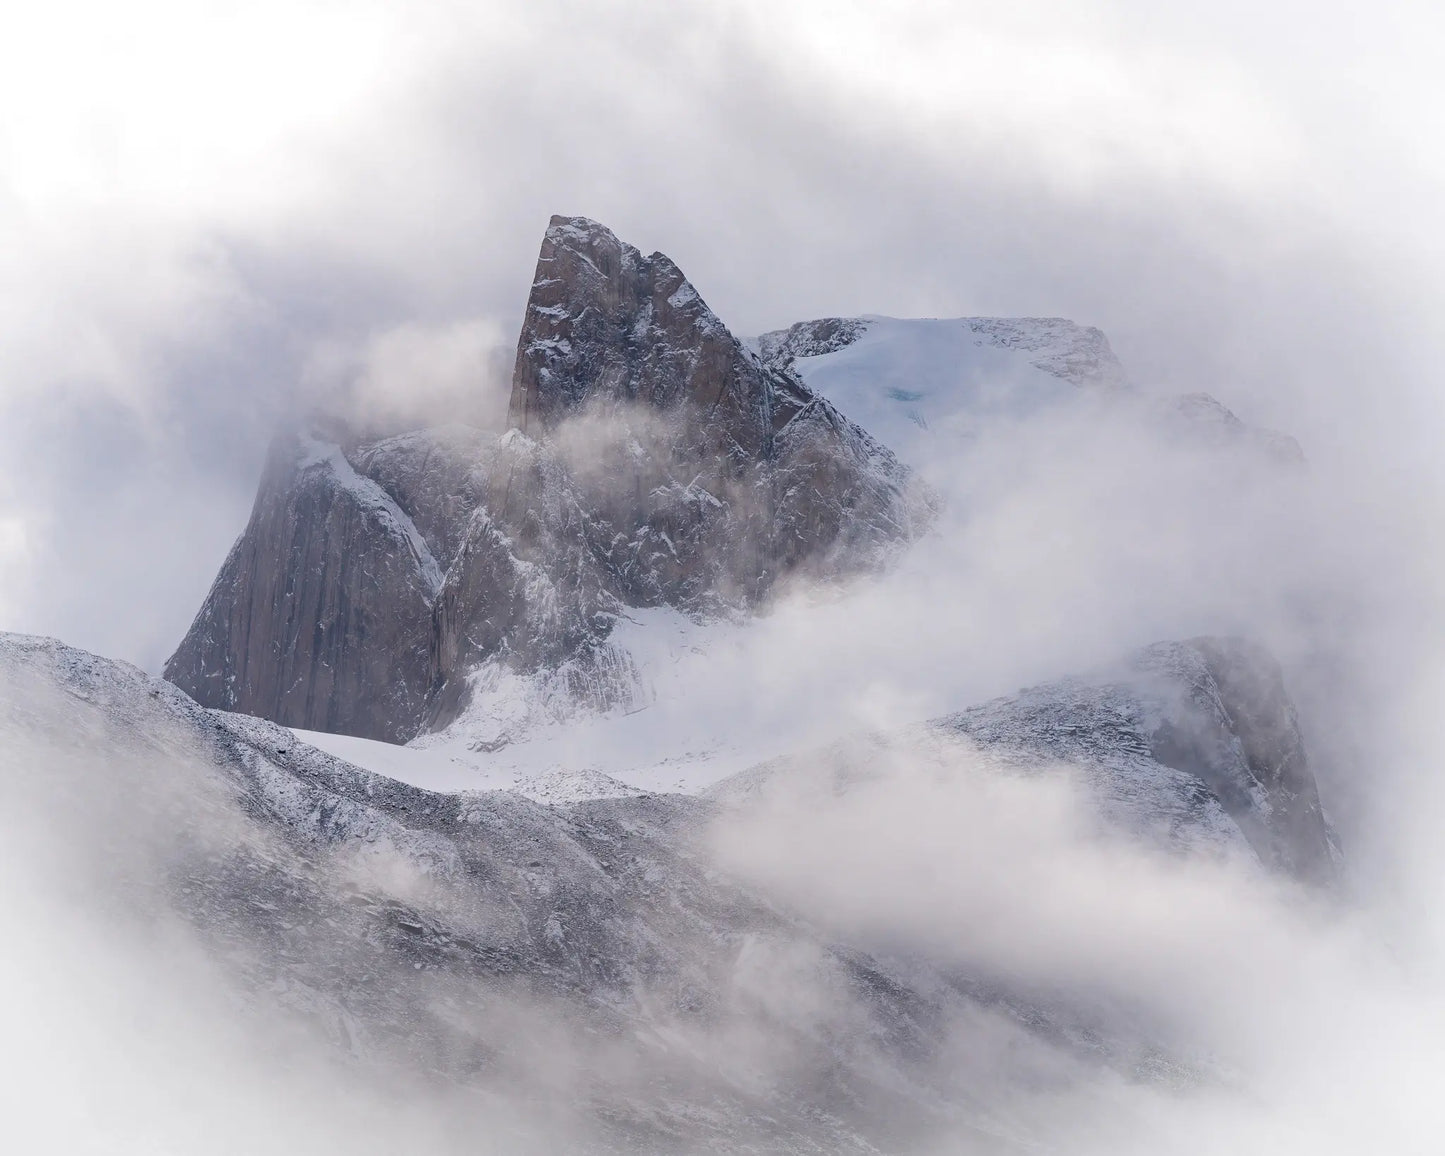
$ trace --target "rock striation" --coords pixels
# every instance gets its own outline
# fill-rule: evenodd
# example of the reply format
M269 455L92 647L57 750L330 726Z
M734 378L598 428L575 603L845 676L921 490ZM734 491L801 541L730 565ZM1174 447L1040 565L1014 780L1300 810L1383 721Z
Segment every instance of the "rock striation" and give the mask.
M448 723L467 705L471 677L488 663L523 672L555 671L566 695L603 706L631 692L627 657L606 643L616 616L628 606L672 606L694 615L725 614L758 606L789 578L830 579L878 567L929 520L931 502L892 453L786 369L769 365L730 333L676 266L661 253L645 257L595 221L554 217L546 230L519 340L507 432L499 437L455 426L371 440L331 425L275 441L251 518L182 643L165 667L165 676L207 706L253 714L287 725L401 742Z

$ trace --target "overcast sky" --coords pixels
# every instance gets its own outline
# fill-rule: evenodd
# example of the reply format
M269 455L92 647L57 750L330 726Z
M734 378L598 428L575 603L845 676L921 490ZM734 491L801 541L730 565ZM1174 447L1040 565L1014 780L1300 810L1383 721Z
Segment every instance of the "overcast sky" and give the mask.
M1295 432L1316 464L1395 476L1404 495L1432 486L1445 273L1438 216L1445 159L1445 103L1437 92L1445 21L1432 4L959 2L480 3L298 2L89 4L57 1L0 16L0 527L0 628L44 633L155 669L180 638L249 509L267 437L300 395L342 386L479 422L500 416L498 366L508 363L543 226L554 211L594 216L643 249L667 251L736 332L752 333L820 314L1060 315L1105 328L1130 374L1143 388L1209 390L1246 418Z

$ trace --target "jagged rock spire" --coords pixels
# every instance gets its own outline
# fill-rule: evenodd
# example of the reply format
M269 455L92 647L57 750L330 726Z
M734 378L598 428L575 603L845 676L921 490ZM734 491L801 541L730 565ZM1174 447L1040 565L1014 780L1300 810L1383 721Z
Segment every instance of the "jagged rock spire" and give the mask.
M661 252L645 256L598 223L585 218L554 216L546 230L518 344L508 422L532 436L544 434L582 407L641 403L690 427L706 425L704 444L753 458L767 455L771 445L771 392L764 370L713 312L677 266Z
M425 431L372 441L279 440L250 523L165 674L204 704L261 715L288 725L400 740L449 721L466 706L470 675L486 662L531 672L567 666L583 697L595 698L588 671L627 664L599 654L622 606L671 605L699 615L755 605L790 573L827 578L878 565L913 526L909 474L891 454L785 369L767 367L730 333L674 264L661 253L648 257L587 219L554 217L545 233L519 344L510 411L523 436Z

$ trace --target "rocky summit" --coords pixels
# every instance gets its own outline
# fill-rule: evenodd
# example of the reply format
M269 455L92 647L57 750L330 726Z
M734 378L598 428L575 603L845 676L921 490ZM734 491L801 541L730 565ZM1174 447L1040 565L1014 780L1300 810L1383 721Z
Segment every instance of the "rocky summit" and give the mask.
M165 667L165 677L205 705L264 717L285 725L400 741L451 722L467 703L469 674L489 661L520 672L550 670L566 696L604 706L629 692L627 657L606 644L615 616L628 606L675 606L693 616L756 607L791 575L823 580L877 567L928 522L930 500L892 453L784 366L768 364L730 333L672 261L658 252L647 258L593 220L554 217L546 231L518 345L507 432L499 436L456 427L367 439L329 422L276 439L248 525L229 555L190 630Z

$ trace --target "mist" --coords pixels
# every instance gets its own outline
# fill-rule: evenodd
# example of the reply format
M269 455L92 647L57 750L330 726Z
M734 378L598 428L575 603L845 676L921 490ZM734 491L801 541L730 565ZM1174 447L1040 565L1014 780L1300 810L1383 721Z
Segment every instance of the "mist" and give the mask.
M1076 404L1024 421L1000 415L965 443L939 438L916 471L938 500L935 520L879 574L783 587L761 616L679 636L655 670L645 750L583 726L558 741L559 759L579 768L736 740L740 767L787 754L798 778L710 815L688 846L704 869L788 923L721 963L706 1028L654 995L656 1040L599 1039L564 1000L507 990L471 999L388 956L379 983L470 1039L516 1044L476 1085L442 1074L455 1042L408 1036L349 1051L335 1024L270 986L260 935L222 949L170 890L199 861L251 855L344 894L418 907L482 937L510 921L405 848L299 850L269 832L179 733L152 738L87 702L7 678L1 893L18 929L4 962L9 1144L28 1151L556 1151L625 1146L626 1131L595 1133L597 1106L661 1118L676 1102L768 1105L776 1088L833 1091L829 1047L872 1074L894 1062L834 944L1007 989L1009 1001L1065 1017L1079 1037L1045 1042L998 1009L946 1019L908 1074L940 1101L971 1105L956 1127L887 1120L897 1152L1428 1152L1445 1129L1436 1088L1445 1066L1445 856L1439 842L1445 479L1438 453L1445 267L1435 222L1445 167L1435 75L1442 17L1404 0L1364 15L1340 5L950 4L430 4L50 5L0 21L0 244L0 630L45 634L155 673L176 645L246 518L272 433L318 409L385 431L454 422L500 432L535 243L551 212L584 213L673 258L738 335L830 315L1067 317L1105 330L1137 394L1130 403ZM1105 667L1147 643L1202 634L1255 638L1280 659L1342 860L1331 894L1269 875L1245 846L1185 856L1111 828L1073 766L999 767L969 745L868 744L1017 688ZM1159 400L1197 390L1303 446L1299 469L1189 440L1156 421Z

